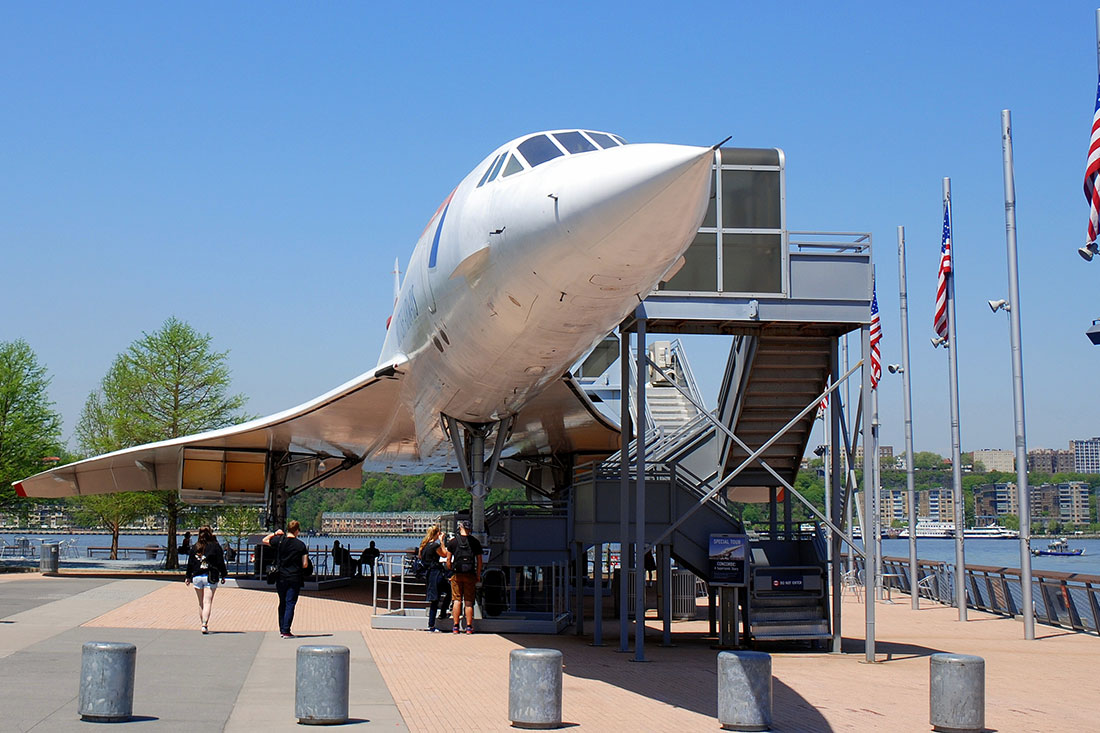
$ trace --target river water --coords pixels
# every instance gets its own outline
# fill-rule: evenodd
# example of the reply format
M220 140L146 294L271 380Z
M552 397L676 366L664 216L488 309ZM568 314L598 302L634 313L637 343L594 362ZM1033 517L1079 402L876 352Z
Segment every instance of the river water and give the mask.
M0 533L0 545L17 545L26 540L35 545L45 542L72 543L77 557L88 557L87 547L109 547L111 543L111 536L107 534L58 534ZM379 550L403 550L419 545L419 537L407 536L379 536L375 537L332 535L308 537L303 535L299 537L312 549L321 549L330 548L334 540L339 540L341 544L359 552L373 540ZM119 547L139 548L149 545L164 547L167 542L167 536L154 534L132 535L122 534L119 539ZM182 542L183 532L177 535L177 543ZM192 543L197 539L192 532ZM225 537L219 537L220 542L225 542Z
M1100 539L1078 539L1067 537L1070 548L1084 548L1084 555L1073 557L1045 556L1033 556L1031 562L1033 570L1039 570L1100 575ZM978 565L1015 568L1020 568L1020 544L1018 540L1000 539L969 539L964 542L965 561L967 565ZM955 543L953 539L929 539L917 538L917 558L930 561L943 561L953 564L955 560ZM908 558L909 550L907 539L884 539L882 543L883 556ZM1046 537L1032 537L1032 547L1045 549L1050 539Z
M1082 556L1072 557L1032 556L1032 569L1074 573L1080 573L1100 576L1100 539L1077 539L1069 537L1070 548L1085 548ZM965 560L968 565L1020 568L1020 544L1017 540L971 539L965 541ZM405 550L418 545L420 538L409 536L379 536L375 537L328 535L329 536L301 537L311 549L328 549L336 539L357 554L373 539L380 550ZM77 534L0 534L0 544L17 544L23 537L36 545L44 541L55 542L73 542L76 557L87 558L87 547L109 547L111 535ZM953 539L917 539L917 555L921 560L955 563L955 545ZM120 547L138 548L147 545L165 546L166 535L122 535L119 542ZM882 543L884 556L908 557L908 539L885 539ZM1032 547L1045 548L1049 538L1041 537L1032 539Z

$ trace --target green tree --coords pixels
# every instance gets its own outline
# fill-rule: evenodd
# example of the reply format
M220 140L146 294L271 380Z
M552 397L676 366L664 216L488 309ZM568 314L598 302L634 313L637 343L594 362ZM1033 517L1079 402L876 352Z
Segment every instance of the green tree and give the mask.
M190 324L171 317L155 333L145 333L116 358L100 385L88 398L76 430L76 437L82 450L90 454L100 454L140 444L165 440L227 426L247 419L240 411L246 400L241 394L229 394L230 373L226 364L228 352L216 352L211 349L212 336L198 333ZM166 568L178 568L176 534L180 514L186 507L174 491L154 492L168 525L168 553Z
M1014 514L1005 514L1000 517L1000 522L1006 529L1018 531L1020 528L1020 524L1019 517Z
M943 461L943 457L933 452L923 451L914 453L914 469L923 470L942 469L944 466Z
M123 492L110 494L87 495L74 498L71 502L74 518L79 524L99 526L108 530L112 535L110 559L117 560L119 534L123 527L142 517L155 513L160 505L156 497L149 493L133 492Z
M261 530L260 508L244 506L229 506L222 509L217 518L216 524L219 533L223 535L223 541L227 542L229 538L233 538L232 547L238 548L243 537Z
M9 342L0 342L0 512L25 514L23 503L15 494L12 482L39 472L48 466L43 463L44 459L61 456L61 419L46 394L50 380L30 346L20 339Z

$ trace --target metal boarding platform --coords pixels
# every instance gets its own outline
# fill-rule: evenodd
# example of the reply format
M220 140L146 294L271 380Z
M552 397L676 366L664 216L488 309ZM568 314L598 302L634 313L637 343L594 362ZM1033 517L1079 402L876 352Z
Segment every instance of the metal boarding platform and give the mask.
M871 236L864 233L792 232L786 229L785 160L779 149L724 148L716 153L713 200L697 236L679 267L620 327L620 362L620 382L636 388L616 391L608 378L602 386L604 402L619 397L620 409L641 426L634 441L625 442L618 454L574 479L573 534L580 552L614 542L645 549L656 548L665 561L658 566L659 586L667 586L671 559L708 580L707 536L717 532L742 532L735 506L749 502L768 503L770 519L768 536L751 540L752 570L740 597L725 601L721 613L741 616L744 633L757 640L831 640L839 651L839 564L844 512L851 501L854 476L841 478L838 459L830 468L836 490L821 520L832 532L803 537L792 523L792 503L798 496L793 486L822 398L859 369L840 374L839 338L854 331L868 333L872 290ZM716 411L700 409L673 431L657 426L648 397L653 381L640 375L656 373L692 399L691 389L658 363L648 346L648 335L710 334L734 336ZM832 436L839 434L839 406L828 413ZM635 639L636 658L644 658L643 640ZM627 347L631 331L636 334L636 348ZM623 534L623 510L630 528ZM667 642L669 614L664 613ZM725 634L722 643L737 643Z

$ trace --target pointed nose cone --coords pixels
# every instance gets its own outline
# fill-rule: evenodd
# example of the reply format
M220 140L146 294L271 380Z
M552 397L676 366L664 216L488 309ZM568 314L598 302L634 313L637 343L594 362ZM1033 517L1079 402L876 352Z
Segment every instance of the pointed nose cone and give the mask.
M675 261L691 242L706 211L712 177L713 151L709 148L663 144L634 144L606 151L586 161L588 168L583 176L575 177L559 197L559 214L570 239L606 264Z

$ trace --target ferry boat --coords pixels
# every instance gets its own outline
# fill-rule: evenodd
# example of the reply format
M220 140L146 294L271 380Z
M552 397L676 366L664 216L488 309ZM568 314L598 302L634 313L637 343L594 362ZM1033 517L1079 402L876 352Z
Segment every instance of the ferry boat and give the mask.
M964 530L963 536L967 539L1018 539L1020 534L1016 531L1008 529L995 523L991 523L986 526L969 528Z
M953 538L955 534L955 527L953 522L947 522L921 519L917 524L915 534L916 538L921 539L942 539ZM910 535L908 527L901 530L898 537L908 539Z
M1047 549L1032 548L1032 554L1038 556L1042 555L1053 556L1079 556L1084 554L1084 548L1079 548L1071 549L1066 538L1060 538L1060 539L1049 542Z

